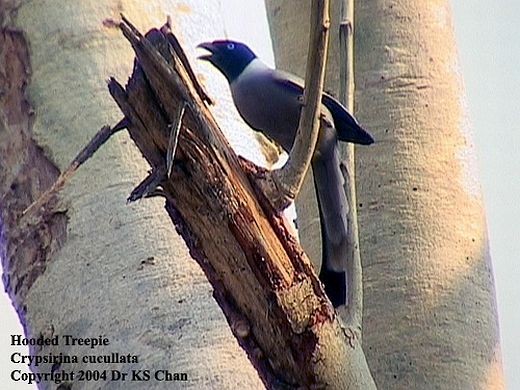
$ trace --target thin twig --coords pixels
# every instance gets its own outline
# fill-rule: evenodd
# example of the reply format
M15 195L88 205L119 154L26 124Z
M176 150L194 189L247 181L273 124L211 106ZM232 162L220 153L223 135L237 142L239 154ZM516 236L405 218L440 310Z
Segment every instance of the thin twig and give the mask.
M303 107L295 140L286 163L280 170L274 171L274 180L276 185L289 200L293 200L299 192L313 155L319 132L320 109L323 90L330 22L329 17L329 0L313 0L311 15L311 25L305 81L305 86L303 102Z
M347 317L345 321L346 325L358 330L361 338L363 297L362 286L362 271L359 244L356 199L354 154L354 146L350 144L344 144L342 152L343 160L342 165L345 182L345 190L349 206L347 217L347 238L349 253L347 264L347 277L348 299ZM339 33L340 59L340 86L339 99L351 113L354 108L354 0L343 0L341 6L341 17Z

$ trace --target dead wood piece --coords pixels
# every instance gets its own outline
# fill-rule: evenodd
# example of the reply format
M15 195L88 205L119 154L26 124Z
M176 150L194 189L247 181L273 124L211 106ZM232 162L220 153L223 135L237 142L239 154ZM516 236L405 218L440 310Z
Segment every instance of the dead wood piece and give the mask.
M325 363L342 355L346 357L349 346L336 316L308 260L281 215L275 212L262 191L252 185L239 160L220 131L207 106L187 61L180 59L178 49L168 48L172 38L158 30L152 30L144 36L124 19L120 27L137 54L134 72L125 89L113 78L109 84L110 92L130 122L128 130L135 143L152 166L152 173L132 192L131 200L141 198L160 187L160 193L167 197L166 208L215 290L215 295L232 328L269 387L282 383L292 386L318 386L329 381L323 374L332 370L338 376L342 367ZM166 173L174 159L180 166L170 178ZM181 130L172 136L173 126ZM259 173L252 169L248 173L253 176ZM326 350L334 353L323 354Z

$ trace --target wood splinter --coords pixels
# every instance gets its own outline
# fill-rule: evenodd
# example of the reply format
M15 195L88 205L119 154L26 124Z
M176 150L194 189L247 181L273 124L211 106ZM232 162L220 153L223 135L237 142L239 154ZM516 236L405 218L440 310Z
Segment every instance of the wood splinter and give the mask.
M178 143L178 139L185 111L186 106L186 102L184 101L178 106L178 111L173 123L169 125L171 131L170 131L166 162L166 177L170 178L173 166L175 152L177 148Z

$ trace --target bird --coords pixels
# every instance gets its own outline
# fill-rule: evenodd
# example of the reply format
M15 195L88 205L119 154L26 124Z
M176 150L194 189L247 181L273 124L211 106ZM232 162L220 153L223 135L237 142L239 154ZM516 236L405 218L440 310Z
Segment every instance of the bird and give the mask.
M344 187L344 179L341 169L338 141L367 145L374 143L374 139L347 110L343 105L330 94L324 92L321 97L320 118L320 128L315 150L311 161L320 217L322 248L321 263L313 261L326 293L335 308L347 303L346 269L348 248L347 243L348 232L347 217L348 205ZM234 103L241 117L253 129L262 133L282 147L286 152L290 151L296 135L303 102L304 81L295 75L270 67L260 60L254 52L244 43L230 40L217 40L201 43L197 47L207 51L199 59L208 62L218 69L228 81Z

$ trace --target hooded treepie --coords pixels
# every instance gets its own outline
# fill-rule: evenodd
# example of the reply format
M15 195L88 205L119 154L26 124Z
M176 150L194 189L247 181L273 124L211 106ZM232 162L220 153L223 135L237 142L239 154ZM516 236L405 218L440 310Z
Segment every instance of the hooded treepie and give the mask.
M323 93L322 100L319 136L312 161L312 166L319 207L323 249L321 265L317 271L327 294L335 307L346 304L346 266L348 249L347 244L347 215L348 205L343 185L344 181L340 166L338 140L365 145L373 144L374 140L370 134L362 128L340 103L329 94ZM302 106L303 80L293 75L268 67L243 43L226 40L219 40L198 45L210 53L198 57L213 64L228 80L234 102L241 116L250 127L261 132L282 146L286 151L290 151L297 131ZM316 260L312 259L316 266Z

